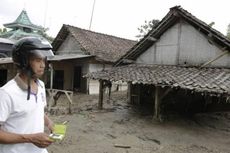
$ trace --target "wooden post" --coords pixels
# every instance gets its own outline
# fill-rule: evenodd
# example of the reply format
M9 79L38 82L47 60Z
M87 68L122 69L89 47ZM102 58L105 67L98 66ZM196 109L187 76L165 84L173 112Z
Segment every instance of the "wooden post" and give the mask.
M138 97L138 101L137 102L138 106L140 106L141 100L141 84L137 84L138 90L138 94L137 92Z
M127 103L129 103L130 105L131 101L132 89L131 90L132 87L131 82L128 82L128 86L127 95Z
M53 87L53 67L51 63L50 63L49 67L50 65L50 73L51 71L50 76L50 88L52 91Z
M159 120L160 107L160 103L159 90L160 90L159 87L155 87L155 107L154 118L157 120Z
M99 96L98 107L99 109L103 109L103 94L104 90L103 89L103 85L104 81L103 80L99 80Z

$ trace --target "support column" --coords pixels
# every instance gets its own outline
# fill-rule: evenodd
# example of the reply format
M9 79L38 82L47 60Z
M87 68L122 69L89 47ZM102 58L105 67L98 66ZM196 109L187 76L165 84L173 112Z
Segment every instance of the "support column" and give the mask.
M138 90L138 94L137 92L138 97L138 101L137 102L139 107L141 104L141 84L138 84L137 86Z
M132 86L131 82L128 82L127 96L127 103L131 104L132 99L131 98L132 92L132 88L131 90Z
M52 91L53 87L53 70L54 72L53 68L52 63L49 64L50 72L50 88Z
M160 98L159 94L160 90L160 87L155 87L155 108L154 115L154 119L159 120L160 108Z
M103 85L104 81L103 80L99 80L99 96L98 107L100 110L103 109L103 93L104 95Z
M170 88L165 88L157 87L156 85L155 90L154 94L153 92L154 96L154 101L155 105L154 110L154 117L152 117L158 121L162 122L162 119L160 118L161 110L161 103L164 97L165 98L168 94L168 93L172 91L174 89Z

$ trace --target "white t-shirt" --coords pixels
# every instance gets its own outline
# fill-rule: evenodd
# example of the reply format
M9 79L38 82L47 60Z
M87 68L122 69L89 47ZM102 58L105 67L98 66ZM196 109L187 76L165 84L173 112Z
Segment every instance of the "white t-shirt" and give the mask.
M37 82L38 86L38 90L37 94L31 94L29 100L27 100L27 87L18 75L13 79L11 80L0 89L0 125L1 130L13 133L22 134L28 134L39 133L44 131L44 107L46 106L46 102L45 87L43 82L39 80ZM47 149L39 148L31 143L19 143L17 144L0 144L0 153L47 153Z

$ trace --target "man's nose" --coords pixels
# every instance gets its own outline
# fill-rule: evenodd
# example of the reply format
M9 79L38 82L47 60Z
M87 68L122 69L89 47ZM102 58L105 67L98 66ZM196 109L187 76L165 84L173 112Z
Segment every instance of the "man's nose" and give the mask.
M41 61L41 66L40 64L41 68L45 68L45 62L43 61Z

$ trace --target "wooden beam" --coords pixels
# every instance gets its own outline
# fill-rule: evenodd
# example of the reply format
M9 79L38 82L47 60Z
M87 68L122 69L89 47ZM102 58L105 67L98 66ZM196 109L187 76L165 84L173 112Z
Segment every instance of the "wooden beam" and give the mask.
M99 80L99 96L98 107L99 109L103 109L103 93L104 95L103 85L104 81L103 80Z
M155 87L155 105L154 118L157 120L159 120L160 108L160 96L159 98L160 87Z
M230 53L228 50L225 50L225 51L213 59L207 62L200 66L200 67L204 67L212 63L220 58L225 55Z
M155 42L157 41L157 39L151 36L149 36L145 39Z

